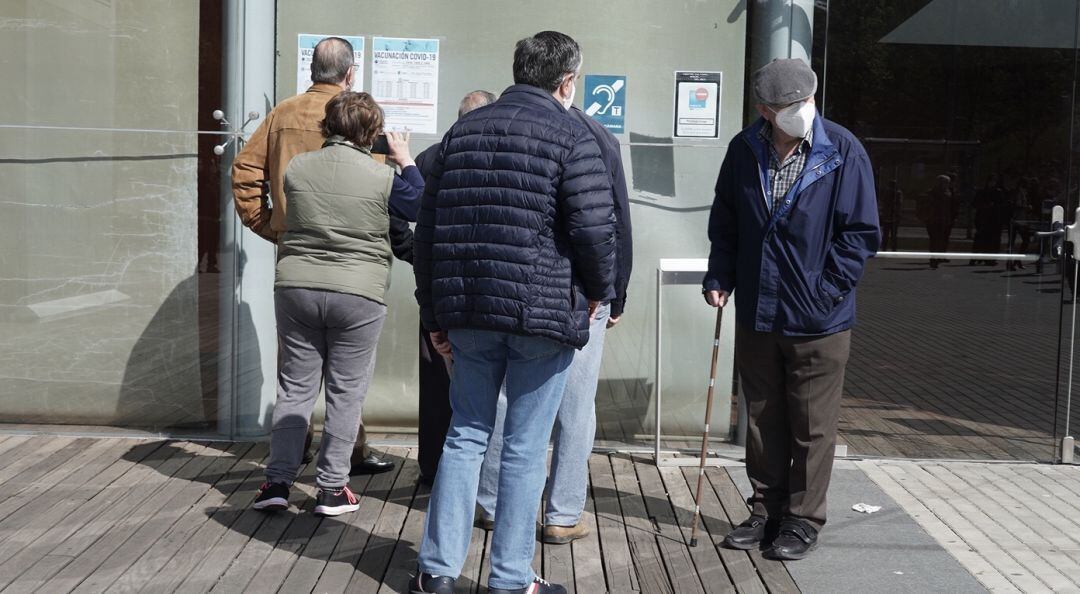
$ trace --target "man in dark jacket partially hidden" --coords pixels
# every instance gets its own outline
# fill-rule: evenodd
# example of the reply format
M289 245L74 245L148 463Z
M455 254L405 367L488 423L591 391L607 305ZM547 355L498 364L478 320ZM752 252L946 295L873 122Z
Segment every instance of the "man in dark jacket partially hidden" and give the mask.
M801 59L774 60L754 74L753 83L761 119L731 140L717 182L709 226L711 252L702 290L709 305L722 308L735 290L737 367L750 413L746 457L748 474L753 487L752 516L727 535L724 545L738 549L765 548L765 557L786 560L802 559L817 545L817 534L826 522L826 494L831 476L841 395L855 314L855 288L867 261L879 248L879 228L872 168L864 148L850 132L817 114L813 98L818 78Z
M615 299L615 221L610 179L591 131L569 115L583 58L577 42L558 32L543 32L518 42L514 57L514 84L493 104L467 114L452 126L429 173L414 240L414 269L422 321L440 352L453 355L454 367L450 393L453 416L431 496L412 592L452 592L469 550L480 467L493 428L500 387L505 382L507 405L498 495L499 506L492 538L490 593L562 594L565 588L539 580L531 566L535 545L535 519L545 480L546 450L575 349L588 342L590 320L600 303Z

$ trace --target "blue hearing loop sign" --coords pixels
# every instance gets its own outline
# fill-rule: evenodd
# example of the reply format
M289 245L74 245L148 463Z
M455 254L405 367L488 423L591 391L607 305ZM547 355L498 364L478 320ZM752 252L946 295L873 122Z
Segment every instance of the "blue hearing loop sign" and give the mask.
M583 98L584 112L596 120L612 133L621 135L625 130L626 100L626 77L609 75L585 75L585 93Z

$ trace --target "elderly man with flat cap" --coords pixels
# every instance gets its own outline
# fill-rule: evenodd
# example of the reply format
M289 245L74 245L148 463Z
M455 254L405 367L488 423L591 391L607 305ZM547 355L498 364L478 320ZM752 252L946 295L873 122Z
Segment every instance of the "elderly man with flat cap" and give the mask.
M818 115L815 105L816 75L802 60L786 59L771 62L754 74L753 83L760 119L731 141L718 177L709 225L710 257L702 291L709 306L724 307L733 291L736 302L736 363L748 408L747 472L753 488L751 516L725 537L725 546L738 549L762 548L766 557L783 560L801 559L813 550L826 519L826 495L831 475L844 375L855 316L855 289L867 261L878 249L880 237L872 167L864 148L848 130Z

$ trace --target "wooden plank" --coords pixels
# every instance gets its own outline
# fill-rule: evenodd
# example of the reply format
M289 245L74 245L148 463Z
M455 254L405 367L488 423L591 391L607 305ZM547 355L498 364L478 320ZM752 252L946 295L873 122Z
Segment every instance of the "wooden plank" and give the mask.
M416 491L419 469L417 464L405 463L392 488L373 531L361 556L347 588L347 592L377 592L385 575Z
M733 526L749 518L750 511L744 499L725 468L707 468L706 474ZM750 550L749 555L763 581L770 592L799 592L798 588L782 562L763 558L759 550ZM741 468L736 471L743 472Z
M285 592L309 592L314 589L342 537L348 531L354 530L351 522L361 510L341 517L333 517L323 518L307 541L298 557L289 569L278 591ZM358 495L366 490L371 480L371 476L362 476L353 480L355 491ZM263 584L257 578L249 585L249 589L253 590ZM278 553L277 549L265 565L280 563L274 556ZM260 578L264 572L260 571ZM287 541L288 536L283 541Z
M89 482L86 477L114 479L121 476L161 446L163 442L144 443L131 447L129 443L117 440L113 443L106 442L110 447L97 459L72 474L72 484L63 488L56 488L40 498L46 500L47 508L33 513L34 522L6 541L0 549L0 558L6 559L0 566L0 588L4 588L85 524L97 516L124 493L116 488L111 494L104 493L101 487L87 488ZM10 552L5 549L11 543L16 550ZM25 532L33 529L37 534ZM60 492L53 495L54 490Z
M491 551L493 531L486 533L486 540L482 556L480 572L480 577L478 581L478 592L484 592L490 579L491 567Z
M39 485L31 489L38 481L24 484L20 491L0 502L0 539L9 538L12 533L32 524L36 528L39 516L64 499L74 494L92 475L87 473L88 468L101 470L102 465L93 463L104 457L111 457L111 460L105 460L104 465L113 462L120 454L120 450L109 450L110 442L101 442L94 446L87 448L39 479L47 479L52 482L47 485ZM0 552L0 560L8 558Z
M410 577L415 573L419 544L422 539L425 519L430 497L430 488L425 485L418 485L401 533L397 540L389 566L379 590L379 594L389 594L407 591ZM419 473L414 451L402 463L408 467L416 466Z
M144 458L136 462L128 460L130 453L109 469L123 472L118 475L107 472L87 482L87 490L100 489L99 493L80 508L86 511L86 515L74 514L68 520L77 527L12 584L11 589L30 591L42 587L80 554L91 546L119 520L123 518L166 482L194 456L193 452L172 442L164 442L156 444L143 444L149 447L158 446Z
M645 592L673 592L673 588L669 580L656 539L657 533L643 502L637 478L631 461L622 455L611 455L610 459L629 540L631 555L637 574L641 590Z
M25 443L5 457L0 457L0 485L14 478L25 470L32 470L40 465L54 464L49 470L64 459L56 457L56 453L62 451L66 453L71 451L66 449L76 440L74 438L64 437L39 437Z
M256 575L273 551L278 542L286 533L292 523L302 516L310 516L314 505L314 490L310 485L315 474L316 465L313 461L302 468L290 491L290 508L285 511L267 513L250 510L267 517L254 532L235 552L235 557L220 576L210 583L210 591L227 593L247 591L247 586Z
M763 594L767 591L757 572L747 552L729 549L722 546L723 539L733 526L710 483L707 479L703 487L701 504L702 512L699 530L699 547L703 547L706 543L711 543L712 548L718 555L731 583L738 593ZM686 492L691 501L697 485L698 470L691 467L676 469L681 473L686 485Z
M302 554L296 559L279 589L282 592L310 592L318 581L339 541L350 525L351 518L362 511L358 511L345 517L323 519L314 532L303 544ZM272 582L262 578L272 576L272 572L262 570L257 578L248 587L252 590L269 590L273 586ZM267 562L268 565L285 567L290 562L276 551ZM360 493L365 492L372 479L371 475L355 478ZM388 457L395 458L409 455L405 449L391 449L386 452ZM287 536L278 545L279 550L290 541Z
M207 511L209 518L166 564L157 573L142 590L146 592L173 592L191 576L196 575L198 580L206 580L205 589L209 589L213 582L205 576L212 574L212 580L216 580L236 554L220 546L220 542L229 536L242 541L236 547L237 552L262 522L266 515L249 508L256 490L263 481L263 466L257 462L250 465L250 472L237 489L219 507ZM201 566L209 557L212 562ZM268 450L268 444L259 444Z
M365 490L358 494L361 508L348 519L348 526L333 551L325 567L314 588L315 592L324 593L345 592L358 562L367 544L402 466L400 463L394 470L372 476Z
M217 461L197 480L213 486L186 511L161 538L156 541L125 571L121 574L108 591L113 592L129 592L138 591L154 577L210 517L207 511L218 508L245 480L253 471L256 465L268 452L268 443L253 444L241 444L227 452L219 466ZM213 473L223 468L223 472L216 477Z
M8 467L14 464L22 464L21 468L27 467L43 453L50 453L72 441L72 438L37 436L33 436L20 441L7 451L4 456L0 456L0 471L6 471Z
M572 544L557 545L551 544L543 544L538 542L536 546L537 550L542 551L544 579L553 583L563 585L569 594L576 594L574 570L575 571Z
M344 525L344 519L328 520L312 513L314 506L317 487L308 486L312 500L304 506L304 512L296 516L270 552L265 561L245 587L245 591L256 592L275 592L279 590L304 549L324 521L330 521L340 526ZM287 592L295 590L283 589Z
M129 536L89 575L74 590L78 593L95 593L104 591L110 586L144 553L152 547L190 508L193 502L205 496L213 486L236 462L236 456L245 453L252 445L247 443L232 443L224 451L214 446L208 446L178 474L179 481L167 491L154 495L155 504L149 508Z
M598 535L603 553L603 564L608 592L630 592L639 590L637 576L631 557L626 525L624 521L612 471L609 456L593 454L589 461L593 500Z
M53 554L69 554L75 558L44 585L45 591L67 592L76 588L89 577L149 519L162 512L163 508L173 498L184 483L198 475L213 459L203 455L207 447L194 443L183 443L179 446L191 455L185 457L183 466L173 475L165 479L161 485L135 502L121 515L106 513L103 517L109 517L110 523L106 526L102 525L96 539L87 547L87 539L82 539L76 547L60 546Z
M7 452L13 449L31 439L31 436L27 435L10 435L2 442L0 442L0 458L8 458Z
M480 591L481 569L486 543L489 533L480 528L473 526L472 535L468 554L461 573L455 585L455 594L474 594Z
M18 556L61 521L70 520L69 515L83 503L82 498L74 496L76 491L91 478L116 461L127 445L103 441L95 447L86 448L84 456L78 455L72 458L69 464L62 465L57 469L68 474L67 482L42 490L36 489L7 500L4 504L11 502L18 510L0 522L0 568L25 568L25 565L7 565L13 556ZM0 569L0 588L7 584L4 571Z
M607 591L598 529L591 484L580 521L588 529L589 533L586 537L576 540L570 544L573 562L574 585L577 592L584 594L598 594ZM592 454L590 458L599 458L604 461L607 456Z
M676 592L704 592L703 584L691 556L675 518L675 514L656 466L636 461L634 465L641 488L646 508L658 530L658 541L661 553L671 581Z
M58 476L53 471L58 467L72 468L70 462L77 458L85 461L93 458L87 458L87 450L91 450L96 453L104 449L107 445L98 440L86 438L76 439L17 473L5 478L4 473L0 473L0 499L5 499L13 496L36 484L46 475L50 475L53 480L49 487L62 480L62 475Z
M725 564L712 540L707 528L721 524L716 519L706 522L703 517L698 524L698 546L687 548L704 590L708 593L732 593L736 591L733 580L726 571ZM674 510L674 519L681 536L681 541L689 544L691 536L691 525L695 505L691 489L688 485L681 469L672 467L665 467L658 470Z

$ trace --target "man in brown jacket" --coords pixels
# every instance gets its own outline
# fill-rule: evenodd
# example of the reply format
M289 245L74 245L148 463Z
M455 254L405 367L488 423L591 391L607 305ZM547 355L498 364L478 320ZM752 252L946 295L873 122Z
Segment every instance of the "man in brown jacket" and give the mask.
M284 171L290 160L298 154L318 150L324 141L320 126L327 103L340 92L352 88L354 73L354 53L350 43L342 38L330 37L319 42L314 49L311 68L312 85L306 92L283 101L270 112L234 160L232 168L232 185L235 207L242 223L263 238L276 243L285 230L286 197L283 188ZM353 472L368 473L388 471L393 467L393 463L382 459L367 448L364 428L361 424L352 458ZM313 436L309 427L307 447ZM310 459L310 454L305 454L305 459Z

